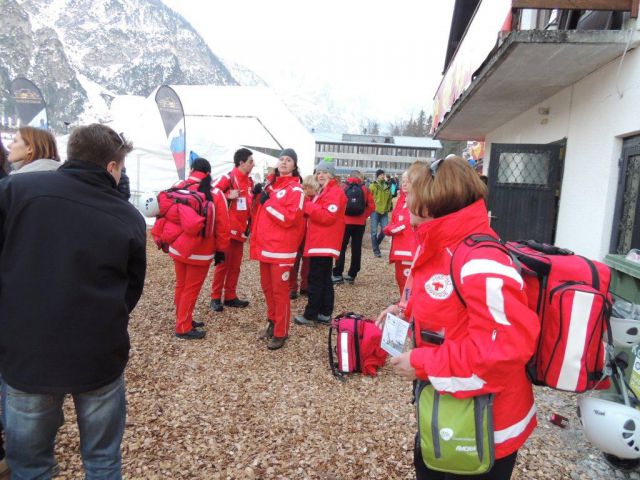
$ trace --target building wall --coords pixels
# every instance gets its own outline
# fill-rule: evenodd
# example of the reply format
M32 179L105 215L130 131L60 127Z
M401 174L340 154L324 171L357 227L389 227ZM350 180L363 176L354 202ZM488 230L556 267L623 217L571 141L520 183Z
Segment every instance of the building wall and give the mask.
M617 193L618 165L623 139L640 133L640 49L628 51L618 75L621 57L617 59L486 135L488 160L492 143L549 143L567 137L567 143L556 236L556 244L595 259L601 259L609 252L614 208ZM538 111L539 107L549 108L549 116L542 116ZM485 174L489 167L486 161Z

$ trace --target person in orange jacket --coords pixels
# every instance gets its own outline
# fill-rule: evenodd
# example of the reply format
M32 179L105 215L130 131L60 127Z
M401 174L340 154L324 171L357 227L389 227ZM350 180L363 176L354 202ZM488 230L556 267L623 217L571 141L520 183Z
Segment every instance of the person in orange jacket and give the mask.
M300 184L296 152L288 147L281 152L275 174L268 182L260 195L260 204L256 209L255 222L253 222L250 249L250 258L260 261L261 284L267 305L267 327L261 336L269 339L268 348L274 350L283 347L288 336L290 321L289 279L304 232L303 208L304 194Z
M308 301L303 314L295 317L294 322L301 325L314 325L319 322L329 324L334 306L334 293L331 275L333 259L338 258L345 228L344 218L347 198L341 187L335 178L335 165L333 160L318 162L315 169L318 182L321 188L312 201L305 203L304 212L307 217L307 230L305 240L305 257L310 257L310 263L308 281Z
M406 170L401 177L401 190L395 207L392 213L391 221L383 230L384 234L392 238L390 254L389 255L389 263L393 263L395 267L395 277L401 296L407 278L409 274L411 263L416 250L417 244L415 233L410 223L410 214L407 204L407 192L409 187L408 174Z
M210 309L216 312L222 312L225 306L237 308L244 308L249 305L249 301L238 298L236 289L240 273L244 244L248 237L254 186L250 174L254 166L253 152L246 148L241 148L234 153L234 167L231 172L220 177L213 183L213 187L218 189L225 193L229 206L230 228L230 242L229 247L225 254L225 261L215 267L212 283ZM221 302L224 288L224 303Z
M188 178L173 187L197 192L203 201L212 202L215 210L214 234L208 238L201 234L205 219L189 206L166 199L159 202L160 217L152 231L154 238L166 238L169 234L174 240L168 245L168 252L174 262L176 280L174 301L176 309L176 321L175 336L182 339L202 339L206 332L198 329L205 323L194 321L192 316L198 296L212 261L217 265L225 260L224 252L229 248L229 219L225 197L219 190L211 188L210 164L205 158L197 158L191 165L191 170Z

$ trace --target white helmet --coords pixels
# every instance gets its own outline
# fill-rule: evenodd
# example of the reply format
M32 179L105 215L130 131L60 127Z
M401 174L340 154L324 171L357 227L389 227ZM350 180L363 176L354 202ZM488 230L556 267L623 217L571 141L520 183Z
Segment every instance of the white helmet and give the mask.
M160 213L160 209L158 201L157 194L150 192L142 195L140 199L140 208L144 216L149 217L156 217Z
M611 316L610 320L612 337L614 345L618 347L628 347L640 343L640 321L626 318L620 318Z
M640 458L640 411L625 405L620 395L602 393L598 396L580 396L578 400L578 415L582 423L586 438L597 448L606 453L614 455L620 458L631 459Z

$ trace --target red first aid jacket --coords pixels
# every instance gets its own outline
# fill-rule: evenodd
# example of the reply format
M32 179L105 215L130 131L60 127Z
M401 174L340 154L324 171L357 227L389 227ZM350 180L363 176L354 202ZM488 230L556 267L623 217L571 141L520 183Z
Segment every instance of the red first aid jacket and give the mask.
M344 217L347 200L345 193L335 179L331 179L318 195L311 201L306 202L304 206L304 213L308 217L305 244L304 256L339 257L345 229Z
M212 196L215 209L214 234L211 238L206 238L200 234L204 224L204 218L189 206L177 203L173 203L168 199L160 203L160 215L152 230L152 234L169 244L168 254L176 260L186 264L203 265L210 264L216 251L223 251L227 249L229 244L229 220L226 201L223 194L217 189L212 189ZM197 191L200 181L207 175L201 172L192 172L188 179L178 183L174 187ZM199 193L203 199L205 194Z
M375 201L371 192L364 184L360 178L354 177L349 177L343 185L342 187L345 191L348 186L348 183L359 183L364 193L365 205L365 210L362 214L355 216L349 216L345 215L344 218L345 224L350 225L366 225L367 219L375 209Z
M299 246L304 236L304 226L303 211L304 195L298 177L290 176L277 176L272 184L268 185L265 189L269 196L268 200L263 204L257 203L255 217L252 227L250 249L250 258L268 263L287 264L294 264Z
M462 398L491 393L495 394L494 415L496 458L502 458L516 451L525 441L536 426L536 411L531 384L525 372L525 366L534 351L539 332L537 314L528 307L523 280L508 255L498 248L478 248L470 251L456 277L458 290L466 303L466 308L456 295L450 276L451 258L458 244L470 234L481 233L497 236L488 225L487 213L483 200L479 201L457 212L424 223L417 230L419 245L411 272L411 292L405 315L415 320L416 348L411 352L410 360L418 378L430 381L438 391ZM445 340L440 346L422 340L420 332L425 330L442 334Z
M417 246L417 241L415 233L410 224L410 213L406 201L406 194L402 191L392 213L391 221L383 230L384 234L392 237L391 248L389 258L389 262L403 261L407 262L411 262L414 256Z
M239 190L239 195L237 199L227 199L229 207L230 233L231 238L241 242L245 242L247 238L247 229L251 216L251 209L253 197L252 191L254 186L253 181L249 176L235 167L231 172L223 175L214 181L212 186L219 189L228 197L229 190Z

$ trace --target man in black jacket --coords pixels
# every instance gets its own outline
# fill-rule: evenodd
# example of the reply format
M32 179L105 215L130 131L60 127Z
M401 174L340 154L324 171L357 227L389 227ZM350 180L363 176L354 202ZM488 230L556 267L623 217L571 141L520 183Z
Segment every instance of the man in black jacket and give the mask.
M2 398L8 463L16 478L50 478L56 464L53 453L56 433L63 421L62 405L65 394L73 395L81 439L81 451L87 478L121 478L121 444L126 414L123 375L129 352L128 319L142 292L146 268L145 247L145 224L141 216L116 190L125 158L133 146L109 127L94 124L75 129L68 141L68 161L57 171L17 175L0 182L0 371L2 375Z

